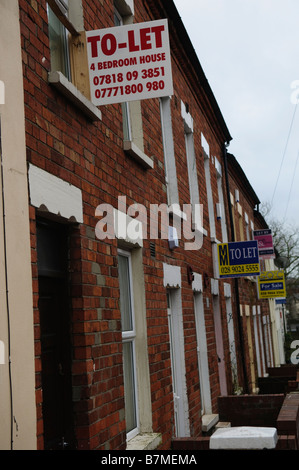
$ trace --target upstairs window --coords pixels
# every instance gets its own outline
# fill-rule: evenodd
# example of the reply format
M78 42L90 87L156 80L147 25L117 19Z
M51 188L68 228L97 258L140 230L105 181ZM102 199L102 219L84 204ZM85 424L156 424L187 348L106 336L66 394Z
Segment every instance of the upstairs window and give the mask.
M171 97L164 97L160 99L160 104L161 124L163 144L165 167L165 179L167 191L167 197L168 205L170 206L173 204L179 204L178 187L177 181L176 166L172 126L171 109Z
M50 43L51 65L51 71L61 71L71 82L70 58L69 54L68 31L57 15L54 12L49 4L48 5L49 39ZM69 15L68 0L58 0L55 2L57 6L56 11L57 13L59 7L62 13L68 18ZM53 7L55 7L52 2Z
M124 140L128 141L132 141L132 136L130 118L130 111L128 102L121 103L122 107L123 123L123 128ZM123 23L123 19L118 10L115 7L114 16L114 22L116 26L121 26L125 23Z
M71 101L89 118L93 120L101 120L101 112L90 100L90 91L88 61L86 51L86 35L84 29L84 25L82 5L82 0L48 0L47 4L51 71L48 78L49 82L55 87Z

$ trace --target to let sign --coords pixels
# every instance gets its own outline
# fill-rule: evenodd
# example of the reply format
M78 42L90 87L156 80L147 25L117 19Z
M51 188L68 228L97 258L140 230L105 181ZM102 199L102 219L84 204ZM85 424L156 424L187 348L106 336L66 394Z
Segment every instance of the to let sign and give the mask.
M275 254L274 250L272 233L271 229L263 229L261 230L257 230L253 232L254 234L254 239L257 240L259 249L259 255L260 259L271 259L275 258Z
M258 247L257 241L251 241L226 243L217 245L219 269L219 277L222 278L256 276L260 274Z
M91 101L97 106L173 95L173 90L168 28L167 20L158 20L150 22L141 23L90 31L86 33L91 95Z

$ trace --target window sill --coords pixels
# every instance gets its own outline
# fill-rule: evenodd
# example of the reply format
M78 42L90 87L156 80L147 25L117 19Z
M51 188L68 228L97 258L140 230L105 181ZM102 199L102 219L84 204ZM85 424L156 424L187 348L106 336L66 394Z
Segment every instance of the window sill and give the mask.
M148 169L152 169L154 166L153 160L150 158L139 149L133 141L129 140L125 140L123 144L124 146L124 151L128 153L131 157L138 161L141 165Z
M212 427L216 425L219 420L219 415L217 414L208 414L202 416L202 431L204 432L208 432Z
M89 100L59 71L50 72L48 78L50 84L51 84L72 102L76 106L90 119L94 121L102 119L101 111Z
M162 439L161 434L155 433L145 433L143 434L139 434L133 438L129 441L128 441L126 450L152 450L157 449L160 444L162 443Z

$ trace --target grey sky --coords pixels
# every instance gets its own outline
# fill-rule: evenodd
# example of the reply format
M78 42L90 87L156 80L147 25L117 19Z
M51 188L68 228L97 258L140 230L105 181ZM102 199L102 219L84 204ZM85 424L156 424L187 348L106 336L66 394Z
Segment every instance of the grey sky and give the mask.
M299 160L296 168L297 157L299 150L299 110L291 99L292 95L297 101L299 94L299 52L299 0L173 0L177 8L214 94L233 139L228 149L237 158L262 203L271 203L274 196L271 215L287 223L293 223L299 226ZM296 88L292 89L292 83Z

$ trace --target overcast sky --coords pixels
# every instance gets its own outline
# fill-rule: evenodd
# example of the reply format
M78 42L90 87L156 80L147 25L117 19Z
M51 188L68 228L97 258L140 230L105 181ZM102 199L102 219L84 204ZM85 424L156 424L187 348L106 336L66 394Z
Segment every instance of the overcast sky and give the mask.
M288 224L294 224L299 227L299 162L297 158L299 150L299 109L295 104L299 98L299 0L173 0L177 8L220 108L228 128L233 139L229 147L229 152L233 153L239 162L262 203L272 204L271 215Z

